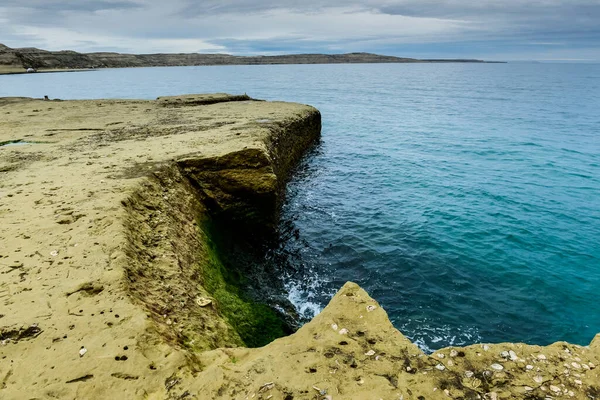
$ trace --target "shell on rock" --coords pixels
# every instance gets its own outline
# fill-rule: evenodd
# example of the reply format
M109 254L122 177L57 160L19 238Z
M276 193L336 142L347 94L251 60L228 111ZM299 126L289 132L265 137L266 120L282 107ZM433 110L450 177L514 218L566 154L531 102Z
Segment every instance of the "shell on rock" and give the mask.
M501 365L496 363L494 364L492 364L491 367L493 369L499 371L503 370L505 368Z

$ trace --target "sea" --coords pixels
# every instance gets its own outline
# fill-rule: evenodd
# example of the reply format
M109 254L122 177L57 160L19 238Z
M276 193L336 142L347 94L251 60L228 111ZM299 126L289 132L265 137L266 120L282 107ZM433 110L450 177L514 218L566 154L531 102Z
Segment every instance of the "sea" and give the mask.
M586 346L600 329L600 64L510 64L446 63L436 64L277 65L111 69L83 72L0 76L0 96L24 96L69 99L116 98L154 99L158 96L210 92L246 93L255 98L298 102L313 105L321 111L323 119L322 141L307 154L289 183L281 220L282 244L272 251L285 258L286 295L306 321L322 310L334 294L347 280L358 283L384 307L396 328L428 352L447 346L489 342L520 342L543 345L562 340Z

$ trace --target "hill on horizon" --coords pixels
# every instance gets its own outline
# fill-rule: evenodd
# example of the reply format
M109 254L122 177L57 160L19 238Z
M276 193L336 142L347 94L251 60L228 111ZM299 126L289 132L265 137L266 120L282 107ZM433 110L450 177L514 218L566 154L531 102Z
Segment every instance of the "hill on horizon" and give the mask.
M486 61L461 59L446 60L442 59L428 60L390 56L359 52L342 54L302 54L239 56L227 54L177 53L129 54L110 52L81 53L69 50L50 51L34 48L11 48L0 43L0 68L23 69L31 68L40 69L75 69L174 66L231 65L307 64L377 63L455 62L475 62L482 63Z

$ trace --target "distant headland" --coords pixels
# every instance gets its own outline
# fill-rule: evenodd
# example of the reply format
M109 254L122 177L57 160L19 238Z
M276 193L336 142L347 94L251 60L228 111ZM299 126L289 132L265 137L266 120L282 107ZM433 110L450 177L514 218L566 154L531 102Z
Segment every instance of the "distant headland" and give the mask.
M58 51L48 51L35 48L11 48L0 43L0 74L17 73L34 72L31 70L48 72L57 70L107 68L182 66L235 65L311 64L339 64L362 63L446 63L450 62L471 63L485 63L489 61L471 59L420 59L390 56L367 53L328 54L299 54L259 56L237 56L225 54L177 53L143 54L127 54L107 52L83 53L68 50Z

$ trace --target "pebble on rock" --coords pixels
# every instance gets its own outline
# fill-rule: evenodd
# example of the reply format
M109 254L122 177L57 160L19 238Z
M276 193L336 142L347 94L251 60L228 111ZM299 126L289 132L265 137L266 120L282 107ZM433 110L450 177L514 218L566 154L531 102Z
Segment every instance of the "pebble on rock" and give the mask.
M501 365L496 363L494 364L492 364L491 367L493 369L499 371L503 370L505 368Z

